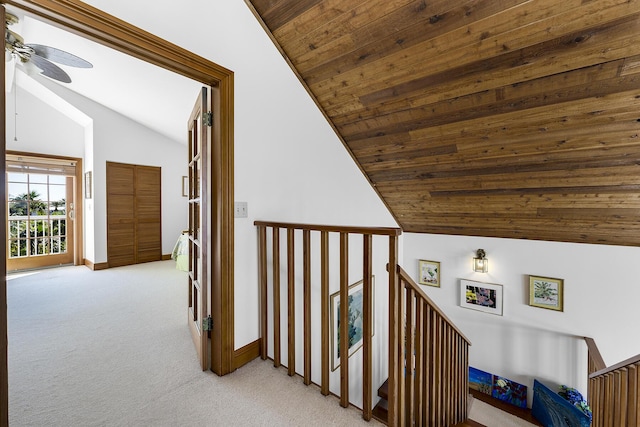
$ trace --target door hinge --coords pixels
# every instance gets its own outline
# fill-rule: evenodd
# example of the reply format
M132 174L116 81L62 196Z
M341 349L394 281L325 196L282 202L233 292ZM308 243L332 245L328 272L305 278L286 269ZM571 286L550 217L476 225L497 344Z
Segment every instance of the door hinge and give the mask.
M204 113L202 118L203 124L204 126L208 126L211 127L213 122L213 115L211 111L210 112Z
M202 320L202 330L205 331L211 331L213 328L213 320L211 316L210 315L208 316Z

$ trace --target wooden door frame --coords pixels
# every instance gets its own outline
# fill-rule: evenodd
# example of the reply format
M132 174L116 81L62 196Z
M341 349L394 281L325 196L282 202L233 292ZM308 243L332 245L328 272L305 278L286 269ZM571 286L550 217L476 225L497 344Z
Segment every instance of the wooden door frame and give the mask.
M234 76L231 71L91 6L80 2L66 0L8 0L1 3L17 7L56 26L124 53L213 87L217 87L220 94L219 131L219 160L212 163L214 174L220 178L215 196L219 203L210 204L217 207L213 213L211 233L220 237L213 242L210 280L212 284L211 300L215 318L214 328L224 326L219 332L220 340L217 344L212 340L212 361L217 360L210 368L220 376L233 371L234 333L234 300L233 296L234 282L233 170ZM3 337L1 341L0 370L0 413L8 414L8 391L6 323L6 245L3 244L0 272L0 333ZM0 126L3 140L0 155L4 155L6 148L6 120L5 95L3 90L0 100L2 107L2 117ZM6 231L0 231L0 237L6 242ZM0 74L4 78L4 60ZM4 164L0 171L4 180ZM0 420L0 425L8 420L8 415L6 420ZM4 20L4 6L1 13ZM0 187L4 193L4 183Z

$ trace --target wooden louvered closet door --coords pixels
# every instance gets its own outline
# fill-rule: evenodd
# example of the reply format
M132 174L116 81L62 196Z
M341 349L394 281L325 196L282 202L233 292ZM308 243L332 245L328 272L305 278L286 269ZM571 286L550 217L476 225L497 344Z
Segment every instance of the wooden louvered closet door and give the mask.
M107 162L107 253L109 267L128 265L145 262L162 260L161 238L161 169L156 167Z

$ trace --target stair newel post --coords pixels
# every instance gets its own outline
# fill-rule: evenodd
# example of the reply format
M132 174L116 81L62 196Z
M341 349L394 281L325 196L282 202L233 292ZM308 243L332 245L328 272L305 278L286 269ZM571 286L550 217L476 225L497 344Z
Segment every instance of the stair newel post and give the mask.
M341 384L340 401L341 406L345 408L349 406L349 374L348 370L349 362L349 350L348 317L349 312L348 297L349 280L348 275L349 268L348 245L349 234L345 232L340 232L340 281L339 330L339 346L340 368L340 380Z
M363 306L363 372L363 418L368 421L372 419L372 346L371 346L373 310L372 303L372 238L372 234L363 234L363 295L364 299Z
M401 360L401 356L403 352L404 340L403 314L402 295L399 279L398 250L398 241L397 236L389 236L389 264L388 268L389 274L389 387L388 392L389 396L388 423L389 426L403 426L405 422L404 393L404 371Z

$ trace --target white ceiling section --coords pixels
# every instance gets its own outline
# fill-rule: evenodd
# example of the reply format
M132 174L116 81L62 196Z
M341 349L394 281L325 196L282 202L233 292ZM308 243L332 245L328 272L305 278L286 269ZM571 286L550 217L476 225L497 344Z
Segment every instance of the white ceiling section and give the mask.
M66 71L73 81L69 84L53 81L71 90L107 107L175 141L186 145L187 123L188 118L201 87L200 83L152 65L40 21L24 14L21 10L7 6L7 11L19 17L20 22L9 28L22 36L26 44L40 44L57 48L78 56L92 63L94 68L85 69L56 64Z

